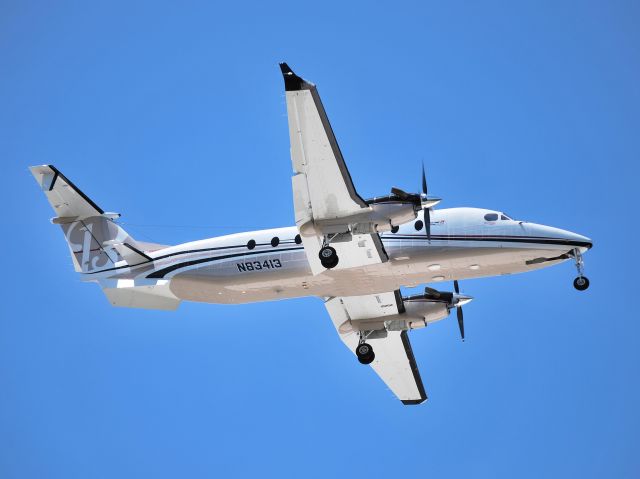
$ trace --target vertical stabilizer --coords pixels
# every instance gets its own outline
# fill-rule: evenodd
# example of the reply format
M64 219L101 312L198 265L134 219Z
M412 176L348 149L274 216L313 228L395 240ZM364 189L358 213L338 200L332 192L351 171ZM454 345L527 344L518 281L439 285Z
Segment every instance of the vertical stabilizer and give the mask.
M135 240L113 220L121 215L106 212L102 209L56 168L52 165L30 166L31 172L41 187L56 214L52 222L59 225L62 229L68 244L76 271L84 273L96 272L113 267L118 262L123 261L132 266L150 261L150 257L145 254Z

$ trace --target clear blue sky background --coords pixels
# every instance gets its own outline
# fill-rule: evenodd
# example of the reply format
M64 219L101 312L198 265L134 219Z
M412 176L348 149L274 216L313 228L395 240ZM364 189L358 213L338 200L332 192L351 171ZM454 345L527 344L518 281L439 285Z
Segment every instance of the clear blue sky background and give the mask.
M0 478L228 477L639 477L639 325L636 307L637 203L640 144L640 7L634 1L398 2L383 8L368 2L103 2L0 1L0 156L3 167L3 270L0 287ZM466 307L467 343L460 343L454 317L410 335L430 400L421 407L403 407L369 369L361 367L340 342L320 300L314 298L234 307L186 303L176 313L112 309L97 286L81 283L72 268L61 232L47 221L53 214L26 166L53 162L106 210L122 212L125 225L136 238L172 244L231 232L292 224L289 146L282 81L277 62L285 59L301 75L317 83L358 190L364 196L383 195L391 186L418 189L421 158L427 165L431 191L445 199L441 206L474 206L501 209L518 218L561 227L592 237L596 247L585 256L592 289L582 294L572 289L572 263L525 275L465 281L462 288L477 299Z

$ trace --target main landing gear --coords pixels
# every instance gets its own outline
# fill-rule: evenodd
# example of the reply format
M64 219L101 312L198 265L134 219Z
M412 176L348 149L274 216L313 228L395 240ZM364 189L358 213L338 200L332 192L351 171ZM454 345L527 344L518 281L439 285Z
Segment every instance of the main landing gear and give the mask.
M319 258L323 267L330 269L334 268L338 264L339 260L336 250L332 247L328 245L332 238L326 237L323 242L323 246L319 253ZM337 235L333 235L334 238Z
M323 267L331 269L338 265L339 259L335 249L330 246L324 246L319 253L319 258Z
M359 362L366 365L371 363L375 359L375 355L373 349L369 344L365 342L366 337L361 330L359 343L355 351Z
M583 291L588 289L590 283L588 279L584 274L584 262L580 250L577 248L573 250L573 256L575 259L576 266L578 273L578 277L575 278L573 284L575 289L579 291Z

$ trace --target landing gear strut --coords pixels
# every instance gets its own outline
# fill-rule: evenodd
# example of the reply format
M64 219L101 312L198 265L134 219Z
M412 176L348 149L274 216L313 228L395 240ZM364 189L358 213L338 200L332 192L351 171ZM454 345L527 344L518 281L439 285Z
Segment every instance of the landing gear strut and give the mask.
M361 364L370 364L375 359L375 355L373 349L369 344L365 342L366 335L361 331L360 334L360 340L355 352L357 356L358 360Z
M573 284L575 289L579 291L583 291L589 288L589 280L584 274L584 262L580 250L577 248L573 250L573 255L575 259L576 266L578 273L578 277L575 278Z
M337 253L335 249L329 245L330 238L325 238L322 248L319 253L319 258L323 267L330 269L334 268L338 264L339 260Z

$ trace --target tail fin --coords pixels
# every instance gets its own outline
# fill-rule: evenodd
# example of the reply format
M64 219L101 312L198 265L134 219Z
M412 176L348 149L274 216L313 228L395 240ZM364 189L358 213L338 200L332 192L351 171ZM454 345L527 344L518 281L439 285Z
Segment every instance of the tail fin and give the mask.
M140 246L117 224L112 220L119 218L119 214L105 212L57 169L53 165L31 166L31 172L40 185L57 216L52 219L52 223L61 225L71 252L75 270L82 273L95 272L110 268L118 261L124 261L131 266L152 260L142 250Z

